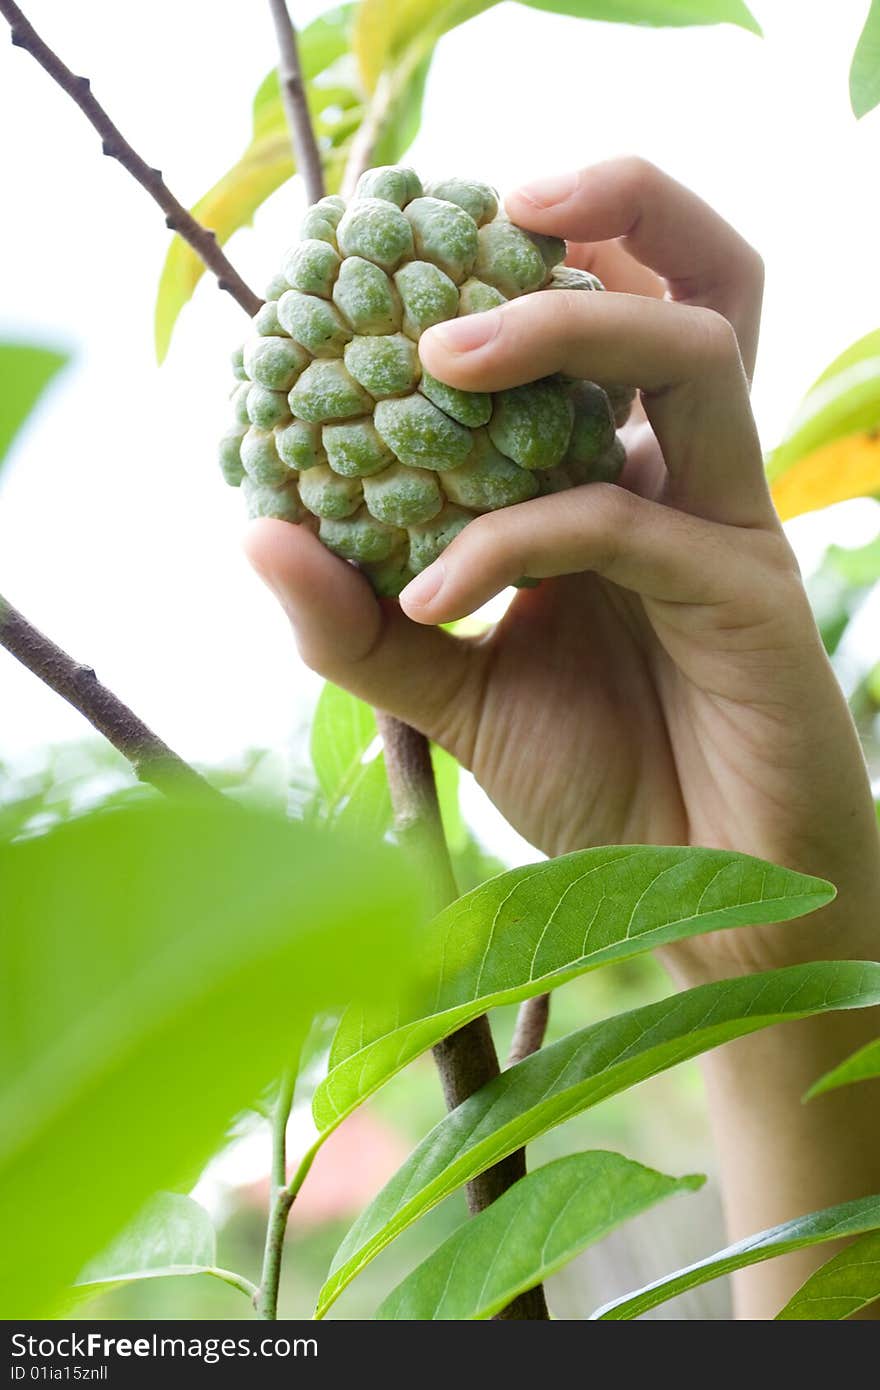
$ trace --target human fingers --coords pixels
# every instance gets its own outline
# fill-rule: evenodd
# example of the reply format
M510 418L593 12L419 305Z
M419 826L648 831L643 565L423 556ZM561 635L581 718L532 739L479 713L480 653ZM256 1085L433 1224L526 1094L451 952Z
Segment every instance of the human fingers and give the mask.
M469 758L471 716L475 708L480 656L473 646L441 631L412 624L394 603L379 603L366 580L352 566L334 556L306 528L264 518L251 524L245 536L245 552L259 575L277 597L293 625L299 651L308 666L367 701L417 727L466 763Z
M468 390L497 391L557 373L613 384L637 385L668 469L667 501L699 515L738 525L775 525L758 438L748 399L748 386L733 329L725 318L711 310L631 295L555 291L544 295L524 296L496 309L436 325L421 336L420 353L427 370L448 384Z
M724 315L734 327L749 377L754 369L763 287L763 266L759 256L746 240L703 200L646 160L627 156L533 182L511 194L505 202L510 218L529 229L585 243L617 242L626 254L662 277L673 300L710 308Z

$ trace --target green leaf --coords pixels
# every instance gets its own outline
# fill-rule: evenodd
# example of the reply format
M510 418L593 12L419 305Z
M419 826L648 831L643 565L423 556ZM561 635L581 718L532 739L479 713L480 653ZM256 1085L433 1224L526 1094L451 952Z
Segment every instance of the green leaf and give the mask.
M191 806L150 801L125 810L81 818L46 835L0 848L0 1249L0 1303L7 1318L34 1317L52 1309L60 1292L158 1190L186 1185L222 1140L227 1123L281 1070L316 1011L337 1006L355 993L403 986L410 924L420 910L420 895L398 853L378 844L365 848L235 805Z
M873 584L880 576L880 535L863 546L853 548L830 545L826 553L825 561L848 585L858 588L864 588Z
M612 1152L596 1151L561 1158L521 1179L491 1206L459 1228L387 1297L375 1315L381 1320L470 1320L491 1318L519 1294L535 1286L616 1227L671 1194L698 1189L706 1179L696 1174L673 1179Z
M151 1199L135 1219L108 1248L88 1264L75 1284L75 1292L92 1298L123 1284L151 1278L189 1276L204 1274L213 1275L247 1293L249 1281L217 1266L215 1230L209 1214L191 1198L177 1193L159 1193Z
M392 102L388 113L383 123L382 132L373 152L372 164L377 165L396 163L403 156L415 139L421 123L424 94L433 55L433 48L415 67Z
M880 426L880 354L853 361L832 376L822 378L808 394L789 428L787 436L771 455L767 467L769 481L775 482L799 462L823 447L850 436L871 431Z
M461 1185L534 1139L595 1104L681 1062L738 1037L781 1022L841 1008L866 1007L880 1003L880 964L861 962L820 962L709 984L595 1024L545 1048L506 1071L446 1116L424 1139L351 1228L338 1249L319 1299L317 1316L322 1316L351 1280L402 1231Z
M804 1099L811 1100L819 1095L847 1085L880 1077L880 1038L867 1044L817 1080L807 1092Z
M704 1260L653 1283L633 1294L603 1306L592 1315L592 1320L630 1320L688 1290L748 1266L810 1246L877 1229L880 1225L880 1195L848 1202L794 1219L741 1241Z
M0 380L2 384L0 395L0 467L18 431L55 375L70 360L67 354L28 344L0 343Z
M850 92L852 108L857 118L861 118L880 103L880 0L871 0L871 6L854 54L850 75Z
M810 1276L777 1316L777 1320L840 1320L848 1318L880 1297L880 1232L871 1232L862 1236L828 1261Z
M378 729L374 713L370 706L329 681L324 686L315 709L310 742L310 756L321 788L332 813L351 792L352 785L361 774L367 751L378 738Z
M356 11L352 35L352 43L363 82L368 91L373 91L382 71L393 68L397 59L413 45L427 52L442 34L493 7L495 0L407 0L362 0ZM526 0L532 7L580 17L628 23L667 26L732 22L759 34L761 29L742 0L558 0Z
M823 371L810 389L813 390L819 385L838 375L851 366L869 359L880 357L880 328L870 332L850 345L835 358Z
M276 75L273 70L260 85L253 104L253 129L251 141L243 155L191 209L195 218L216 232L218 242L223 245L235 231L251 222L258 207L295 172L292 153ZM321 87L315 80L347 51L353 5L344 5L313 21L299 36L300 54L308 84L307 94L313 117L320 119L322 112L360 100L345 86ZM158 362L164 361L176 321L204 273L204 264L192 248L177 235L171 241L160 280L155 311L155 339ZM345 126L336 136L326 131L324 143L328 152L349 128Z
M741 855L704 849L635 846L590 849L502 874L455 902L426 928L419 943L428 978L436 978L436 996L428 1014L351 1010L342 1020L331 1050L329 1074L316 1091L312 1108L319 1130L334 1125L412 1059L489 1008L540 994L582 973L687 937L727 928L788 920L817 908L834 896L830 885Z
M582 18L657 27L703 25L731 23L760 35L761 27L742 0L523 0L529 7Z

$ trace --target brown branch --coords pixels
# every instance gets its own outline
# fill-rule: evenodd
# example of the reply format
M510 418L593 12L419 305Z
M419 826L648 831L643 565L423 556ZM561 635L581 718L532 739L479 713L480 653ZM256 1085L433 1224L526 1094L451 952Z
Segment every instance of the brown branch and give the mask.
M438 908L455 899L459 894L443 829L429 745L424 735L390 715L377 711L377 721L384 745L387 774L398 835L416 857L423 870ZM452 1110L501 1073L487 1016L479 1017L436 1045L433 1052L448 1109ZM525 1151L521 1149L471 1180L465 1189L470 1214L481 1212L526 1174ZM548 1317L542 1286L522 1294L498 1316L503 1319L540 1320Z
M310 204L319 200L325 193L323 166L307 102L305 83L299 53L297 33L288 13L286 0L268 0L275 29L279 53L278 75L280 92L297 167L303 179L307 200Z
M526 1000L520 1007L507 1061L507 1067L513 1066L539 1050L543 1043L549 1019L550 1003L550 994L546 993Z
M0 644L23 665L83 715L129 762L138 778L164 792L187 792L220 797L219 793L155 734L120 700L98 680L93 669L77 662L31 624L0 596Z
M10 24L13 44L28 52L77 105L101 137L103 153L119 162L151 196L165 213L166 226L187 241L217 278L219 288L227 292L252 317L264 302L251 290L221 250L214 231L201 225L172 194L164 182L161 171L151 167L138 155L91 93L89 79L73 73L36 32L13 0L0 0L0 12Z

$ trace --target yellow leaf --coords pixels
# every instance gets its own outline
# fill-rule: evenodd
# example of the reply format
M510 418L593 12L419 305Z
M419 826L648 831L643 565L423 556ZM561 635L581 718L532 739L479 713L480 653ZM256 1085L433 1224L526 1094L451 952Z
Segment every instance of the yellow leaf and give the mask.
M846 500L880 493L880 431L869 431L838 439L804 456L773 483L771 493L778 512L783 521Z
M443 33L495 4L498 0L449 0L441 5L435 0L362 0L356 12L352 35L352 46L357 59L361 79L367 92L372 92L383 70L392 67L395 59L411 44L418 43L426 53Z
M216 232L218 241L221 245L241 226L250 222L256 210L272 192L293 175L294 169L286 129L265 136L251 145L242 158L192 209L195 218ZM157 357L160 364L167 352L174 325L181 310L191 297L205 269L203 262L187 243L176 235L172 240L161 276L155 313L155 338Z

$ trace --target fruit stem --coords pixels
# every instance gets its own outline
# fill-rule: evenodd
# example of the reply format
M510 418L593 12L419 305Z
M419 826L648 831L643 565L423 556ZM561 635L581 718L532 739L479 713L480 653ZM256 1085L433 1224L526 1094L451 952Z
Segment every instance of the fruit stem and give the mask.
M437 911L459 897L454 871L443 828L429 744L424 735L391 715L377 711L377 723L384 743L386 768L397 833L425 874ZM447 1106L451 1111L500 1074L500 1067L488 1019L484 1014L434 1046L433 1053ZM473 1216L486 1208L526 1173L525 1151L521 1149L472 1179L465 1187L469 1211ZM502 1319L541 1320L549 1317L542 1287L538 1286L515 1299L498 1317Z

